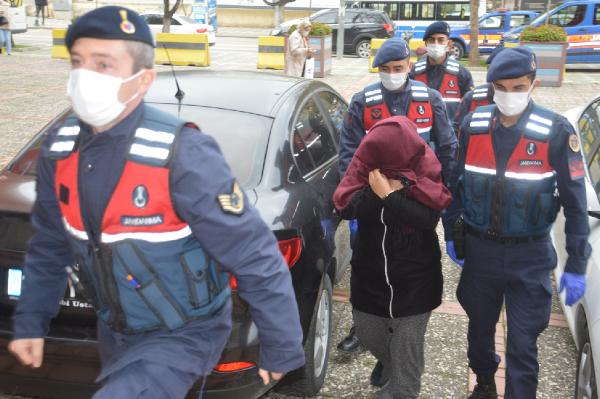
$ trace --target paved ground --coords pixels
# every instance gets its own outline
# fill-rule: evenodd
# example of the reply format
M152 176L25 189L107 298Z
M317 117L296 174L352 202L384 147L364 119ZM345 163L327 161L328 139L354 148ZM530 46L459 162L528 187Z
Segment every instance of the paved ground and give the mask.
M29 33L16 36L17 43L30 46L16 49L12 57L0 56L3 78L0 87L3 100L0 104L0 140L0 166L5 164L47 121L68 105L64 92L69 63L49 58L49 31L45 29L31 29ZM443 260L445 280L444 303L432 316L426 339L426 365L421 398L465 398L469 389L469 374L466 357L466 333L467 319L454 297L459 271L445 256ZM544 333L539 342L541 370L538 398L559 399L573 397L576 351L555 297L551 326ZM333 348L326 383L319 398L372 398L375 390L368 386L369 375L375 359L366 352L351 355L340 354ZM534 98L540 103L560 112L585 103L600 94L600 72L568 72L563 88L542 88L535 91ZM256 39L221 37L212 51L212 70L233 69L254 70L256 63ZM361 87L376 79L376 74L367 74L367 60L348 57L341 61L333 60L333 74L324 79L348 99ZM350 308L347 301L348 275L336 288L333 347L345 335L351 323ZM504 318L499 322L498 349L504 348ZM480 69L473 72L476 83L483 83L485 71ZM284 398L273 392L268 398ZM16 398L7 395L0 398ZM282 73L277 71L267 71L271 73Z

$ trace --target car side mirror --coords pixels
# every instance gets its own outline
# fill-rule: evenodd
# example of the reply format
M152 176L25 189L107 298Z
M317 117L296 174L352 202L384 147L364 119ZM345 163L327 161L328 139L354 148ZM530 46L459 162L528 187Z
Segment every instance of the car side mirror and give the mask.
M597 219L600 219L600 211L588 211L588 215Z

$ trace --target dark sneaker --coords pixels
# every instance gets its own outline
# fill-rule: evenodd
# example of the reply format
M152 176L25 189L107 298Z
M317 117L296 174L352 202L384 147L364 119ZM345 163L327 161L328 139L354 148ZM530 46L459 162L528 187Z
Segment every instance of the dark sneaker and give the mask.
M338 350L346 352L354 352L359 349L360 343L358 338L355 332L355 327L353 326L350 330L348 336L341 341L337 346Z
M481 379L478 375L477 380L477 384L472 394L467 399L498 399L494 377L482 378Z
M384 367L382 363L378 360L375 366L372 371L370 378L370 384L376 387L382 387L388 382L389 378L389 376L384 377L383 374Z

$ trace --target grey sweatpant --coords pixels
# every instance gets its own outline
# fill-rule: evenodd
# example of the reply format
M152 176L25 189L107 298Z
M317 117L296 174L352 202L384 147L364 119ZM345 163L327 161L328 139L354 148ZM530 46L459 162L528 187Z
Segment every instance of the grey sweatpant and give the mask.
M389 375L389 381L378 394L378 399L413 399L419 396L421 381L421 376L424 370L424 337L431 312L405 317L391 319L377 316L353 310L353 317L357 335L362 345L370 351L384 366L383 376L386 380Z

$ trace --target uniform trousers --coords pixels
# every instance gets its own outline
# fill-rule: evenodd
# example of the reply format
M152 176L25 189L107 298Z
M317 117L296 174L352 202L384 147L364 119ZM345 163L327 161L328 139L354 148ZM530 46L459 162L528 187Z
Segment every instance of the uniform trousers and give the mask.
M520 244L505 244L466 235L465 262L457 291L458 300L469 316L468 335L468 350L469 366L478 376L492 377L497 370L500 359L495 350L495 331L503 303L506 307L507 325L506 368L506 399L535 399L536 395L539 366L537 359L537 338L548 325L551 309L552 290L550 276L550 272L556 263L556 253L549 238Z
M383 365L383 381L389 377L389 381L377 395L378 399L413 399L418 397L421 384L421 376L424 370L424 337L431 312L410 316L391 319L353 310L353 317L357 335L362 345L372 353Z

